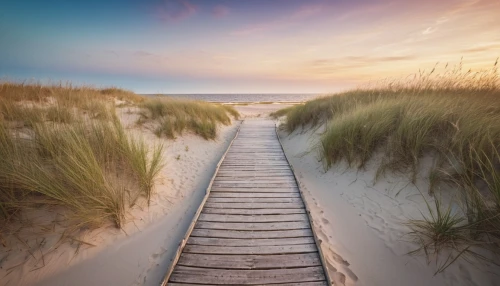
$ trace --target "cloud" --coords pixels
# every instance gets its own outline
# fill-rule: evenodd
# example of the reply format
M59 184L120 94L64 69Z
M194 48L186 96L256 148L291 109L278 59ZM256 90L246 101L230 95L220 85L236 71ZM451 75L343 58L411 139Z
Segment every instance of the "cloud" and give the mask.
M133 55L137 57L148 57L153 56L155 55L151 53L146 51L139 50L139 51L134 52Z
M212 11L212 15L217 18L222 18L230 14L230 9L226 6L222 5L218 5L214 7Z
M488 51L493 50L500 50L500 43L491 43L487 44L477 45L476 46L466 49L461 50L461 52L466 53L476 53Z
M428 28L422 31L422 35L426 35L434 33L437 29L438 28L432 27L428 27Z
M311 5L305 5L299 8L292 13L288 15L283 16L275 20L263 23L247 25L241 29L233 31L232 34L235 35L247 35L256 33L286 28L296 23L301 21L306 20L322 12L324 8L324 5L316 4Z
M422 31L422 35L428 35L433 33L436 32L439 26L444 24L448 22L453 18L465 11L470 10L472 6L476 5L480 0L469 0L461 2L445 12L444 15L437 19L433 25Z
M168 22L177 22L188 18L194 15L198 12L198 7L186 0L165 0L162 5L156 8L156 15L161 21Z
M365 68L369 66L375 66L379 64L384 64L394 62L413 60L417 58L415 55L403 55L401 56L349 56L337 58L330 58L314 59L309 61L305 63L305 68L312 70L317 73L329 73L340 70L354 69L361 68Z

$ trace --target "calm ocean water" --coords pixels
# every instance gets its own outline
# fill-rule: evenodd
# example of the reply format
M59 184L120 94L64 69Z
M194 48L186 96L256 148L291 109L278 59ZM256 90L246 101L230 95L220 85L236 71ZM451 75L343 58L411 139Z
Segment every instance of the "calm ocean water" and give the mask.
M229 103L227 102L238 103L245 103L268 102L302 102L319 96L319 94L188 94L176 95L164 94L158 95L146 94L146 96L163 96L179 98L183 98L195 100L201 100L211 102L222 102Z

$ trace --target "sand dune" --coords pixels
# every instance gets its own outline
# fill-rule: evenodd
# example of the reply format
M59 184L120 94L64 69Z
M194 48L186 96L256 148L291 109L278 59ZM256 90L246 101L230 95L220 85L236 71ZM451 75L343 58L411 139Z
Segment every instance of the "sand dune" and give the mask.
M163 143L165 148L164 157L166 165L159 175L150 207L144 201L131 208L122 230L109 226L85 233L80 239L88 244L63 244L49 252L43 251L43 255L37 254L26 263L16 266L16 261L22 260L24 256L29 254L24 251L5 257L0 270L1 285L157 285L161 280L176 250L179 243L203 197L205 190L219 160L234 136L239 121L233 121L232 126L219 126L219 134L216 140L207 140L191 134L185 134L174 140L160 139L147 129L136 127L135 122L138 115L127 107L118 110L119 117L127 130L136 136L144 138L147 143L153 145ZM52 233L38 239L44 240L47 245L55 245L61 233Z
M390 174L380 179L374 184L373 180L376 172L377 158L363 171L358 171L343 164L338 164L325 172L315 150L317 135L324 127L320 127L316 132L310 131L303 133L299 130L289 135L283 131L280 135L287 155L297 175L306 200L312 207L312 214L315 229L320 235L322 248L327 254L327 258L332 277L336 277L339 284L345 279L345 285L479 285L500 285L499 269L479 262L472 265L464 261L459 261L451 266L444 272L433 276L437 266L432 262L429 266L423 256L410 256L406 254L417 247L404 235L409 231L404 224L408 219L421 219L420 211L426 211L425 199L432 202L432 198L427 195L425 172L421 172L421 176L413 186L404 175ZM420 168L427 169L425 162ZM424 190L422 196L419 190Z

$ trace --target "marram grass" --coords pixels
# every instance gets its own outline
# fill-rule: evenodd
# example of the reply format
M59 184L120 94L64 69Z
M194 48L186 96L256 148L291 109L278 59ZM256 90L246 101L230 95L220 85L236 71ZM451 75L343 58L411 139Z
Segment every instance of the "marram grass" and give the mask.
M127 208L135 203L139 197L144 197L149 204L153 190L154 181L163 165L162 156L163 149L161 145L151 148L141 140L130 136L125 131L115 113L114 104L116 99L139 102L143 99L130 92L117 89L100 90L86 87L28 85L9 83L1 83L0 88L0 167L0 225L3 231L7 228L10 220L18 216L26 207L58 205L65 208L71 230L98 227L108 222L113 222L118 228L123 225Z
M438 270L443 270L460 256L466 254L477 254L472 248L487 248L495 253L499 254L500 230L500 85L496 61L492 69L475 72L462 70L461 64L454 68L445 67L444 72L437 74L434 68L430 73L421 72L415 76L400 80L389 81L339 94L319 98L306 103L276 112L274 116L287 116L284 125L290 132L298 128L305 128L325 124L325 131L320 138L320 154L326 167L345 160L351 167L363 168L376 152L384 153L382 162L378 169L377 177L387 171L396 171L410 174L410 180L415 181L419 171L420 162L424 155L431 155L435 163L429 174L430 186L429 193L434 194L442 183L453 184L459 193L463 210L454 214L447 210L442 210L437 198L436 208L428 218L412 221L412 235L425 253L436 252L451 245L455 253Z
M232 106L222 105L198 101L165 98L163 99L156 99L146 100L140 105L142 109L140 122L152 121L156 122L155 134L159 137L164 136L168 138L175 138L176 134L181 134L185 131L189 131L206 139L215 139L217 135L217 126L220 124L227 125L231 124L231 116L236 119L239 119L239 114Z

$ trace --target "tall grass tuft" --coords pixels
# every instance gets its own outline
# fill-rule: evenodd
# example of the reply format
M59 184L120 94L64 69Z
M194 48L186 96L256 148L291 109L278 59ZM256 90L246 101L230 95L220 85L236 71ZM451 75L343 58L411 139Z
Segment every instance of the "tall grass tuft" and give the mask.
M4 217L30 204L40 203L57 204L67 207L75 221L74 227L93 227L101 225L107 221L113 221L118 228L123 224L127 202L133 202L142 195L150 200L154 179L162 166L162 146L156 147L151 154L143 142L126 136L119 122L110 123L99 121L92 123L79 123L55 126L48 123L35 125L32 138L28 140L8 134L5 128L0 129L0 134L4 160L0 164L0 185L6 188L1 190L2 202L7 202L3 209Z
M462 214L452 215L450 210L440 211L440 205L436 205L436 211L422 221L413 221L413 233L422 244L422 248L427 253L431 246L437 249L454 246L454 250L460 252L471 252L470 247L488 246L490 250L499 251L500 238L500 87L497 61L491 69L478 71L463 71L461 63L453 68L446 65L441 73L437 73L438 67L401 80L386 81L358 89L313 100L301 105L276 112L276 116L286 116L285 126L290 132L298 128L326 124L326 129L320 138L320 154L327 167L343 160L353 167L363 168L376 152L383 152L383 160L378 169L377 177L388 171L406 172L414 182L420 169L420 161L424 155L432 155L435 165L429 174L430 186L429 192L434 195L440 183L451 183L455 185L465 209Z
M157 122L157 126L154 133L158 136L165 136L168 138L175 138L176 134L181 134L186 130L190 131L206 139L215 139L217 135L217 124L229 125L231 121L230 115L237 119L239 118L239 114L232 106L220 105L199 101L172 99L164 98L166 99L156 99L144 101L140 106L143 110L141 114L141 122L151 120Z
M117 116L109 96L121 96L129 100L136 100L134 95L118 89L102 90L56 86L27 85L2 83L0 87L0 165L0 226L4 229L10 219L14 218L27 207L43 205L62 205L71 224L70 230L97 227L111 221L117 228L123 225L127 208L135 203L140 196L150 202L155 179L163 166L163 149L161 145L150 148L143 141L126 133ZM22 126L15 124L22 121Z

